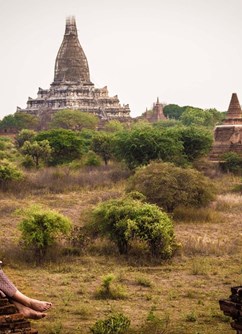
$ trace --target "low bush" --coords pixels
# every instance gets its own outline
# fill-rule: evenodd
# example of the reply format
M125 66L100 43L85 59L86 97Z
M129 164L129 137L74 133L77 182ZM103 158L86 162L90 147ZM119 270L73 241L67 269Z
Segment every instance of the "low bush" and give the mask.
M109 274L105 276L104 276L102 280L102 284L100 289L95 293L95 297L98 299L111 299L116 300L121 299L125 299L127 298L127 294L123 286L116 284L115 283L116 278L113 274Z
M104 320L98 320L90 329L93 334L120 334L125 333L128 329L130 325L130 321L126 316L121 313L114 313L106 319Z
M175 208L182 205L187 206L199 207L206 206L214 197L214 189L211 180L206 177L201 173L191 168L183 168L175 166L170 163L152 162L147 166L137 169L135 174L130 179L128 184L127 191L138 191L145 195L149 202L156 204L168 212L173 212Z
M173 253L176 246L174 238L173 227L171 219L155 205L147 203L127 197L128 198L114 199L102 203L93 210L93 218L92 229L99 235L106 236L116 244L119 250L120 254L127 254L132 240L141 240L148 245L150 252L153 256L160 256L164 258L170 257Z
M21 180L23 178L23 174L21 170L16 166L6 159L4 159L0 161L0 188L5 191L9 183Z
M35 255L38 262L42 261L46 254L47 249L54 244L55 240L62 235L66 235L70 231L71 227L71 221L66 217L55 211L41 208L41 207L35 205L23 210L16 211L18 215L22 216L22 220L19 225L19 228L22 233L22 240L24 244L27 248L29 247L34 250Z
M89 151L82 157L83 165L86 166L96 166L96 167L101 165L101 158L94 152L90 150L91 151Z

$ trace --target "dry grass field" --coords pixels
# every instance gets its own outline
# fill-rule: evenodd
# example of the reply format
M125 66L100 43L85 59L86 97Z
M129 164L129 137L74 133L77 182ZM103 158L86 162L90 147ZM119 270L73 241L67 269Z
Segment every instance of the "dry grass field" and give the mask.
M75 226L81 226L85 221L86 212L100 202L109 198L118 197L125 191L125 181L113 178L99 185L72 187L63 192L43 187L10 193L0 193L0 257L5 263L4 269L23 292L36 298L52 301L54 305L47 318L33 323L33 327L38 329L41 334L90 334L90 327L99 319L104 319L112 312L123 312L131 321L131 333L144 333L143 329L147 327L147 333L160 334L233 334L228 318L220 311L218 300L230 296L230 287L242 284L242 242L242 195L229 192L233 186L241 181L236 177L225 176L215 180L220 193L210 208L193 212L176 212L174 226L177 240L181 245L176 255L169 261L160 262L149 259L145 254L135 252L128 257L119 255L109 242L100 239L92 243L77 256L64 256L62 252L63 246L57 247L51 256L41 267L36 267L30 256L22 251L19 245L20 235L17 228L19 218L14 213L16 209L36 203L58 211L71 218ZM120 299L97 299L97 292L101 286L103 277L112 273L115 277L112 286L120 294ZM159 326L155 326L158 320Z

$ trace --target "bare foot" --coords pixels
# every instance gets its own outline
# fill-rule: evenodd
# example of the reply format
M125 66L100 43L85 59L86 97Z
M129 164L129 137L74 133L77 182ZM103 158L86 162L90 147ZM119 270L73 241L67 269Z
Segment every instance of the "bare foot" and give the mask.
M16 306L18 310L25 318L38 320L43 318L46 317L47 314L46 313L38 312L19 303L15 301L13 301L14 305Z
M29 307L34 310L37 311L42 312L46 311L51 308L52 304L52 303L44 301L41 301L34 299L31 298L30 300Z

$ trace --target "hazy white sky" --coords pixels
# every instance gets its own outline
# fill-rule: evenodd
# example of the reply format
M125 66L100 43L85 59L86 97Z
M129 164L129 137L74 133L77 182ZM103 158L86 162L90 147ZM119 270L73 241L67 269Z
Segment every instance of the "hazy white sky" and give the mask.
M0 119L6 115L15 113L17 105L25 109L28 96L36 99L38 87L48 88L53 80L55 59L63 38L66 16L73 14L76 18L80 42L88 59L91 79L98 88L107 85L111 95L118 95L121 103L129 103L133 116L139 115L159 97L162 102L206 108L214 107L220 110L226 110L232 93L236 91L242 103L242 0L0 0L0 39L1 43L0 62L0 101Z

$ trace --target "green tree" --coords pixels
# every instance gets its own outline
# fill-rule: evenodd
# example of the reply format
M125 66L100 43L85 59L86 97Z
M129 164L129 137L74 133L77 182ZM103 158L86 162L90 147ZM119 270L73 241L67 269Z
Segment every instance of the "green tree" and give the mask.
M36 168L40 167L39 166L40 160L44 161L48 160L48 159L51 154L52 150L51 148L48 140L44 140L42 141L35 141L31 143L30 141L25 141L21 149L21 152L26 155L31 157L32 158Z
M37 116L22 112L16 112L14 115L18 128L18 130L25 129L34 129L38 128L39 124L40 124L40 120Z
M209 153L211 149L213 140L213 136L212 132L202 127L197 127L193 126L187 127L182 126L180 127L175 127L167 130L167 134L176 138L182 144L184 157L190 162L192 162L197 159Z
M105 163L105 165L107 165L112 156L112 145L113 135L106 132L100 132L102 131L98 132L92 137L91 148L94 152L101 156Z
M111 120L105 124L104 129L105 131L110 132L116 132L124 130L124 124L117 120Z
M193 125L210 127L214 127L216 123L220 123L224 116L224 115L216 110L217 109L205 109L205 110L198 108L188 107L183 113L180 119L184 125L189 126Z
M53 128L60 128L67 129L75 131L79 131L83 129L95 129L98 123L98 118L94 115L90 113L86 112L83 112L79 110L60 110L54 114L52 119L49 125Z
M90 150L93 136L96 134L96 130L84 129L79 133L80 140L81 138L83 145L83 149L86 153L87 152Z
M39 119L37 116L31 115L27 113L21 112L17 112L14 114L5 116L1 122L0 123L0 129L5 130L18 131L22 129L34 129L38 127L39 123Z
M153 123L154 128L162 130L163 129L174 127L176 127L182 125L180 121L178 120L173 119L169 119L167 120L163 120Z
M212 125L215 126L216 124L220 124L225 118L226 114L225 112L221 112L214 108L212 108L205 110L208 111L212 116Z
M60 129L52 129L54 130L43 131L37 134L34 140L38 141L48 140L52 150L51 156L49 160L49 164L52 165L62 164L68 162L70 162L75 159L79 159L83 153L83 142L79 135L75 132L70 130Z
M198 207L207 206L214 197L214 189L210 180L201 173L191 168L181 168L169 163L152 162L147 166L139 168L129 180L128 191L138 191L145 195L148 201L156 204L168 212L172 212L177 206L191 206Z
M173 228L172 222L166 213L163 212L155 205L150 204L127 197L122 199L110 200L102 203L95 208L93 212L93 224L92 228L102 235L106 236L116 244L121 254L128 253L130 246L130 242L135 239L141 240L147 244L151 253L155 256L169 257L172 255L175 246Z
M210 116L210 114L204 112L204 110L199 108L189 107L182 113L181 120L183 124L187 126L196 125L202 126L206 124L208 121L207 117L209 117L210 122L212 120L212 116Z
M37 133L33 130L26 129L22 129L16 136L15 139L17 147L21 148L26 141L32 142L34 139Z
M172 104L167 104L163 109L165 116L169 119L174 119L179 120L184 111L186 110L187 106L183 107L178 106L180 105Z
M182 144L175 138L167 135L165 131L161 131L158 129L153 128L149 126L138 126L140 127L135 127L129 131L123 131L116 134L114 138L113 145L113 149L115 157L119 160L123 160L127 164L129 168L135 168L138 166L148 164L152 160L175 161L182 160Z
M63 235L66 235L71 230L72 224L70 220L66 217L57 212L52 210L44 209L38 206L32 206L24 210L18 211L18 215L22 216L22 219L19 225L19 228L22 233L22 239L25 245L33 249L38 262L41 262L44 258L49 247L53 245L55 241Z
M241 174L242 172L242 156L235 152L227 152L222 155L222 161L220 162L220 166L222 170L226 172L230 172L236 174Z
M4 117L0 122L0 129L5 130L10 129L17 130L17 126L15 117L13 116L15 115L8 115Z

